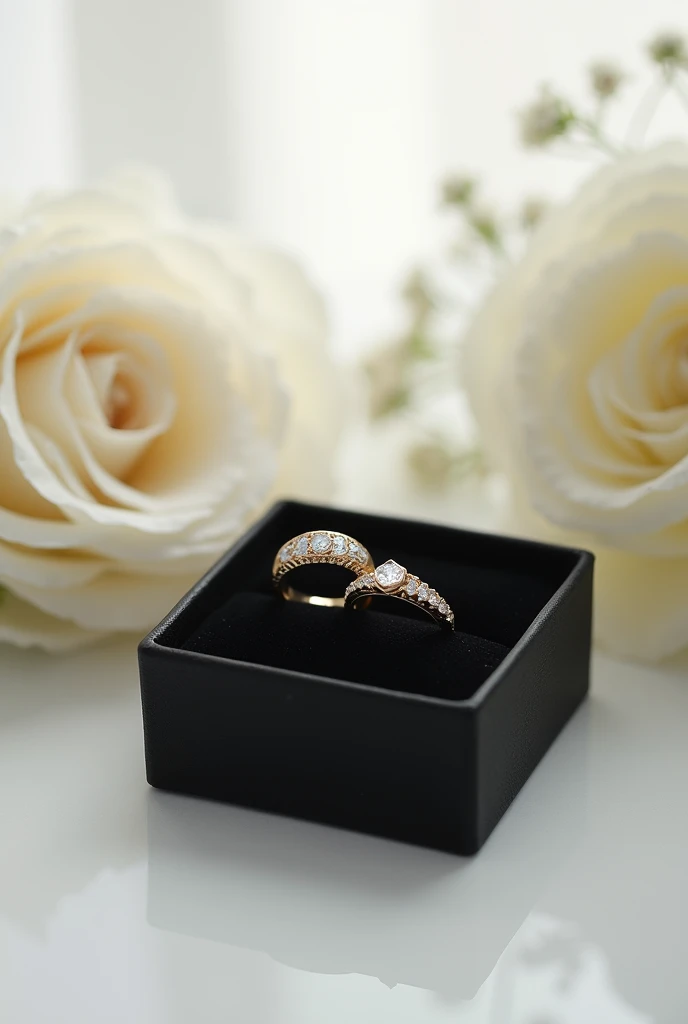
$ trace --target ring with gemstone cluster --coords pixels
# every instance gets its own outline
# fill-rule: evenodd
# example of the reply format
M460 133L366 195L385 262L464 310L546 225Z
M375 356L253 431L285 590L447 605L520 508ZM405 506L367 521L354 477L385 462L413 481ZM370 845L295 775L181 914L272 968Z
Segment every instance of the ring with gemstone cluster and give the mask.
M348 586L345 592L345 606L352 607L365 600L367 604L372 596L389 596L401 599L414 605L426 612L441 626L454 630L454 614L448 603L432 588L395 561L390 559L376 568L372 572L366 571Z
M335 531L310 531L298 535L285 543L279 550L273 564L272 573L273 585L286 599L300 602L329 607L344 607L344 596L330 597L312 595L296 589L287 583L285 578L289 572L302 566L318 564L328 564L342 567L354 573L357 577L374 569L374 562L368 550L355 539L343 533Z

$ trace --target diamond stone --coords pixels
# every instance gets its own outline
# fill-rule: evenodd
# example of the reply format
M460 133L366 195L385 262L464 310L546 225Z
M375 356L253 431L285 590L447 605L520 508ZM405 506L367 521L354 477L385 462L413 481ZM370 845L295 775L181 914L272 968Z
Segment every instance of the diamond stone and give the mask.
M280 560L283 562L287 562L291 558L292 554L292 547L291 543L287 543L289 544L284 545L280 552Z
M347 547L347 541L343 536L339 535L334 537L333 542L333 551L335 555L342 555L346 553Z
M438 609L440 613L444 615L446 614L448 610L448 606L446 602L445 601L441 601Z
M429 604L433 606L437 605L439 601L439 596L436 591L432 590L429 594L428 599Z
M428 593L429 589L427 585L423 583L420 586L418 592L418 600L425 601L428 597Z
M364 553L357 543L350 540L348 549L349 557L353 560L361 562L365 562L366 558Z
M308 552L308 536L302 536L298 541L296 545L295 552L297 555L302 556L306 555Z
M407 593L411 596L415 594L418 588L418 584L416 580L410 579L407 584L406 589Z
M406 569L391 559L376 568L375 573L375 577L379 585L384 589L389 590L394 589L400 585L406 576Z
M332 542L330 537L324 533L316 533L312 536L311 543L311 547L314 553L318 554L322 554L326 552L330 549Z

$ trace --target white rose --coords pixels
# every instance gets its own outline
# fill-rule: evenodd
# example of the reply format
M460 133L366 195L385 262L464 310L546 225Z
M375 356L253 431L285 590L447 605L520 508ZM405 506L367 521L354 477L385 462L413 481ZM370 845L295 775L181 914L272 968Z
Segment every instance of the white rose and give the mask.
M464 377L487 450L512 481L516 527L564 542L587 544L597 552L596 616L598 637L605 646L623 655L650 659L670 654L688 644L688 146L673 144L622 159L592 176L571 203L550 215L536 234L523 260L503 277L478 314L466 338Z
M0 234L0 639L61 649L110 631L144 631L154 624L244 527L277 488L320 498L328 494L332 444L338 425L321 303L299 271L285 258L246 242L224 228L184 220L167 189L154 178L127 174L98 189L36 200L15 214Z

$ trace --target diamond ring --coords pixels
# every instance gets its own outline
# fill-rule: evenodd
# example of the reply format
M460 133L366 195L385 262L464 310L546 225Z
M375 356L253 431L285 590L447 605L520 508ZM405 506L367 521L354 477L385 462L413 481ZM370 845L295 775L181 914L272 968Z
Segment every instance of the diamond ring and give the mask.
M345 595L345 605L353 607L364 600L368 603L372 596L389 596L401 599L414 605L426 612L441 626L454 630L454 614L448 603L433 589L416 576L411 574L402 566L393 560L389 560L371 571L365 571L346 588Z
M313 531L300 534L285 543L279 550L274 561L272 571L273 586L287 599L300 602L329 607L344 607L344 597L328 597L313 595L297 590L286 582L285 576L293 570L302 566L324 563L342 567L354 573L357 577L374 569L374 562L368 550L355 539L341 532L329 531Z

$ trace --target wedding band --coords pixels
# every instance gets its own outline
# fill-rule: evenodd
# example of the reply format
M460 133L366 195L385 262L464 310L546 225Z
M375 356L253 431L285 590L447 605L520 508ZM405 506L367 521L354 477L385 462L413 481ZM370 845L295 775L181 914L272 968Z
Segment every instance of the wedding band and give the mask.
M344 597L327 597L308 594L295 589L286 583L285 576L294 569L302 566L325 563L342 567L353 572L356 576L374 569L374 562L368 550L353 538L340 532L328 531L313 531L300 534L285 543L278 552L272 567L273 586L280 592L285 599L295 601L328 607L344 607Z
M401 599L418 607L432 617L435 622L448 629L454 630L454 614L448 603L434 590L416 576L408 573L406 569L393 560L389 560L370 572L365 572L349 585L345 592L345 606L354 607L365 598L367 604L372 596L389 596Z

